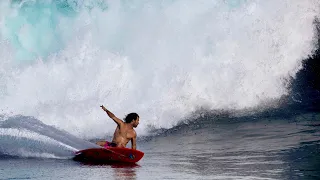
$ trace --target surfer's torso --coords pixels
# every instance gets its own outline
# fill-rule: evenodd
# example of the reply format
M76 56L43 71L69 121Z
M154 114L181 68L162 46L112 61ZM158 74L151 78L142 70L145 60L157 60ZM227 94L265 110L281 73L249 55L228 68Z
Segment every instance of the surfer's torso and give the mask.
M116 146L118 147L126 147L127 143L135 137L136 137L136 133L134 129L126 124L127 123L122 123L124 124L120 127L119 124L115 130L112 142L118 145Z

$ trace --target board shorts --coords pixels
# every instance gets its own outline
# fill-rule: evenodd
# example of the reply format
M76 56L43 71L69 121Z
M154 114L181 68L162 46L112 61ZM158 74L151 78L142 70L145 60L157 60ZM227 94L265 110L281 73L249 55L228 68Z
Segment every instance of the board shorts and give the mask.
M103 146L106 148L113 147L117 147L117 144L115 143L106 141L105 145Z

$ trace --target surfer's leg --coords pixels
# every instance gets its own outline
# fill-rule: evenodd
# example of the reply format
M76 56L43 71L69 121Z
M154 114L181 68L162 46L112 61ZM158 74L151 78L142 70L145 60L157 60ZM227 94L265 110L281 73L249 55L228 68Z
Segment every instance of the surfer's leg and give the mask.
M107 144L106 141L100 141L96 142L96 144L103 147Z

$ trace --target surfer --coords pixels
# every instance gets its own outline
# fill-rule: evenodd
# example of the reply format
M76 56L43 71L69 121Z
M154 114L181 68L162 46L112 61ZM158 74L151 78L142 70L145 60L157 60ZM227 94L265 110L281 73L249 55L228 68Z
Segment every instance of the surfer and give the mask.
M107 114L107 115L117 123L117 126L114 133L113 139L111 143L107 141L100 141L96 143L97 145L108 148L109 147L126 147L127 143L131 140L131 145L132 149L136 149L136 131L133 129L138 126L139 122L139 115L136 113L130 113L124 118L125 122L118 118L111 112L102 105L100 106Z

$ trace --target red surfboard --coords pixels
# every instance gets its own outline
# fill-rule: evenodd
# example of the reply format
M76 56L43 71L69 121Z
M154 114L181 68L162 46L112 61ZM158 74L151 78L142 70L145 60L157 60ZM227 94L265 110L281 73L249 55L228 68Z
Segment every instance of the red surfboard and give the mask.
M140 151L132 149L127 148L111 147L106 148L94 148L82 150L75 153L75 157L73 159L77 161L95 163L103 163L114 162L131 163L135 163L139 161L144 155L144 153Z

